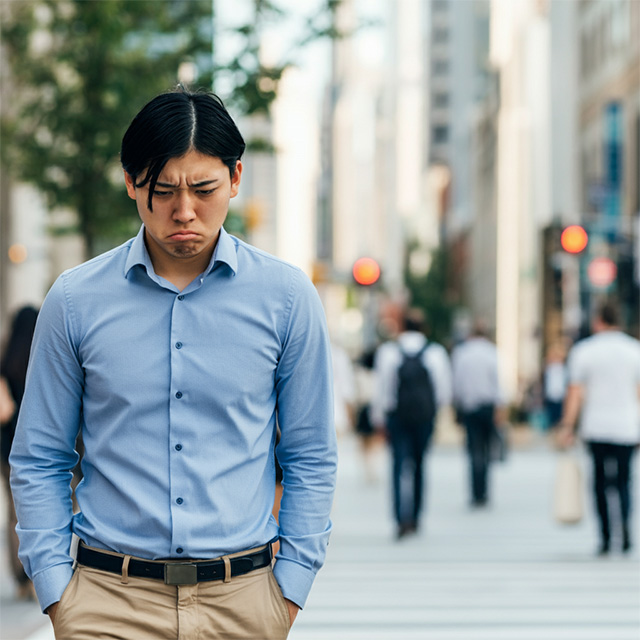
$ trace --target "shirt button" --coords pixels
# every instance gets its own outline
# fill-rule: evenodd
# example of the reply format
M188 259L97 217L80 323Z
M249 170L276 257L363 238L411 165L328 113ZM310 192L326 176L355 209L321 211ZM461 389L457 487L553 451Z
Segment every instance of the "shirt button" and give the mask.
M176 499L176 503L180 505L184 502L182 498L180 498L180 497Z
M183 447L182 446L181 444L176 444L175 446L175 450L177 451L181 451Z
M183 301L185 296L184 295L179 295L178 298L178 300L182 301L182 299Z
M182 398L183 394L182 392L178 391L177 393L176 391L175 397L178 399Z
M184 344L180 342L176 342L175 345L175 346L177 349L181 349L183 345Z
M178 547L176 550L176 551L178 554L182 554L184 550L182 547Z

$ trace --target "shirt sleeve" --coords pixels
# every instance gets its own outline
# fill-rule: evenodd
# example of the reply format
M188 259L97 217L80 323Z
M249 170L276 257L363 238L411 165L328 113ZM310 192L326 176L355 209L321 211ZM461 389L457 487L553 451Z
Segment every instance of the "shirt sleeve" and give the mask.
M584 375L583 368L581 364L581 345L579 344L573 347L569 352L567 359L567 366L568 380L569 384L579 385L584 383Z
M431 344L427 349L425 353L425 361L431 372L434 385L437 404L439 408L451 404L452 400L452 371L449 357L444 347L438 344Z
M374 392L371 399L370 407L372 420L375 425L384 425L386 421L388 413L393 410L397 402L396 394L397 380L397 376L396 369L398 364L397 359L397 347L392 343L388 342L379 346L375 354L374 363Z
M460 345L453 350L451 357L452 392L452 404L459 409L461 408L461 394L460 389L461 385L460 380L461 371L460 360Z
M276 383L278 414L281 438L277 448L277 458L283 470L283 493L279 515L280 537L280 548L273 571L284 597L303 607L317 572L324 563L331 528L330 513L335 487L337 464L337 449L333 415L333 386L330 344L322 306L314 286L300 271L297 275L290 292L288 325L285 332L281 356L276 371Z
M70 550L72 537L71 524L73 515L70 484L73 468L78 460L75 443L80 421L83 375L74 344L71 321L62 275L55 283L44 302L38 317L31 353L24 396L10 458L11 472L11 484L18 520L17 532L20 539L20 558L27 574L33 581L42 610L60 599L72 576L72 561Z

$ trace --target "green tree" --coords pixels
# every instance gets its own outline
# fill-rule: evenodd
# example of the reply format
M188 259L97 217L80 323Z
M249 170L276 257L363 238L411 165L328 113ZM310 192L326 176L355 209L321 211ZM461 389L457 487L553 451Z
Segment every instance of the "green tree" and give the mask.
M448 281L448 256L446 250L441 247L433 250L430 268L425 275L414 275L408 267L405 268L405 281L410 297L410 305L422 309L425 313L431 339L444 345L448 345L451 335L453 316L456 306L451 298Z
M211 0L191 0L187 2L140 0L81 1L77 0L41 0L3 4L2 43L10 69L11 84L2 87L9 106L2 114L3 162L17 178L36 184L47 198L50 207L68 207L77 213L78 229L85 239L89 256L130 234L137 226L123 188L118 158L121 137L132 116L151 96L176 84L176 74L180 63L211 50Z
M265 0L253 0L254 19L236 30L243 40L237 56L223 68L214 69L212 52L213 6L212 0L23 0L0 4L2 47L9 71L2 86L2 166L20 180L34 183L46 197L50 208L66 207L77 213L77 229L56 229L60 232L76 230L84 237L89 257L132 235L139 225L123 188L118 156L121 137L132 116L152 96L176 85L180 63L194 61L199 74L193 86L211 87L214 74L231 73L233 88L226 100L238 111L246 114L267 113L276 95L278 81L294 56L271 68L261 64L258 52L261 29L265 22L283 15L274 4ZM334 34L332 15L340 0L328 0L318 13L309 17L299 43ZM254 146L269 151L268 146L258 140Z

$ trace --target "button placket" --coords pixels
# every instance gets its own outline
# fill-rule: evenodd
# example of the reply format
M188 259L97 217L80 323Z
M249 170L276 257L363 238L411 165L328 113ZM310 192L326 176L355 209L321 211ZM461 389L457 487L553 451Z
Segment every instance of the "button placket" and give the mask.
M171 455L170 460L170 491L171 497L172 547L177 555L185 551L184 544L188 535L188 526L184 510L186 506L184 491L185 464L188 459L185 453L185 434L183 430L188 424L189 375L185 368L185 359L181 350L185 348L184 339L190 316L189 305L185 303L185 294L180 294L174 298L168 347L170 352L171 377L170 384L172 397L170 401L170 426L169 439Z

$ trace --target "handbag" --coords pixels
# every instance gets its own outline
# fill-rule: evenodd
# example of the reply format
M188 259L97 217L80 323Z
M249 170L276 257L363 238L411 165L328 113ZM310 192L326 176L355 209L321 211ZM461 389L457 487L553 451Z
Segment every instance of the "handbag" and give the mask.
M575 454L567 452L560 455L557 463L554 487L553 514L556 521L562 524L576 524L580 522L583 516L584 507L583 500L582 474L580 464Z

